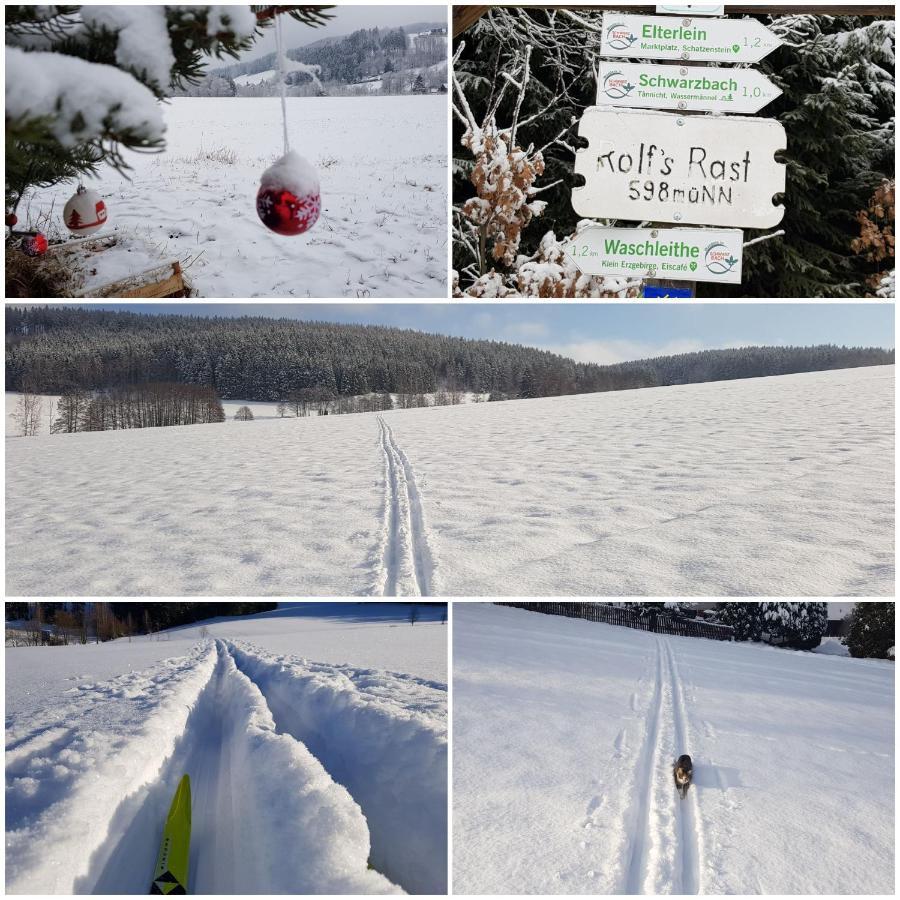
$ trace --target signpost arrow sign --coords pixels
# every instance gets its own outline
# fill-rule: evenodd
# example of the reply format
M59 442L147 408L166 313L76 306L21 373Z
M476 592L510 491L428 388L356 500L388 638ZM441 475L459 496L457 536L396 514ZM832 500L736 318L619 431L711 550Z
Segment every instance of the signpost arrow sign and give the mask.
M777 225L785 213L784 207L773 203L774 194L784 192L786 166L774 159L775 152L786 148L787 140L783 126L773 120L736 117L684 116L661 112L589 107L580 121L579 134L590 146L577 152L574 171L585 178L585 185L572 189L572 205L577 214L585 218L614 218L628 220L761 228Z
M612 62L600 61L599 68L597 104L634 108L646 108L709 111L721 111L731 113L755 113L783 93L766 76L754 69L699 67L690 67L673 65Z
M613 275L687 281L701 281L740 284L741 278L743 232L739 230L693 229L609 228L591 225L582 230L563 246L564 251L584 273L592 275Z
M695 60L709 62L757 62L781 45L780 39L756 19L702 19L633 15L614 13L604 13L600 55L605 57Z

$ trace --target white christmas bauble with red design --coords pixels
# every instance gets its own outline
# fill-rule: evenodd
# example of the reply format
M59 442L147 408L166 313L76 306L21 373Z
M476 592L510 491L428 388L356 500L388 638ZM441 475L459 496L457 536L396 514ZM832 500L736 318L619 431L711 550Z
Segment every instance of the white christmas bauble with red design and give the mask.
M281 235L290 236L301 234L313 227L320 215L321 201L318 177L311 164L291 150L263 173L256 203L259 217L268 228Z
M71 197L64 207L63 216L65 225L71 232L81 235L88 235L98 231L107 221L107 209L104 201L96 191L79 186L76 194Z

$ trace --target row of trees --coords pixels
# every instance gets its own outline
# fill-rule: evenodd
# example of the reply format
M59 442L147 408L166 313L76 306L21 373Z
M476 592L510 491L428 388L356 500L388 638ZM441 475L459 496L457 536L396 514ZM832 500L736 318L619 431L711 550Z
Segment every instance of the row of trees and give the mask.
M827 604L820 602L730 602L724 604L719 614L720 621L734 628L734 639L738 641L765 641L771 644L798 649L810 650L819 645L827 629L828 619Z
M718 620L734 628L734 639L738 641L763 641L780 646L808 650L818 646L827 629L828 621L827 604L819 602L776 602L724 602L717 614ZM893 650L895 642L893 602L867 602L855 604L849 616L849 629L843 641L852 657L894 658Z
M27 646L98 642L139 635L152 635L166 629L214 617L247 615L275 609L277 604L272 602L10 602L5 605L6 622L17 621L21 626L14 629L7 628L7 644Z
M225 422L224 408L213 390L209 386L171 383L149 382L126 387L110 388L93 391L77 385L68 387L57 400L57 414L51 429L53 433L70 433ZM19 401L19 412L16 416L28 422L24 412L34 405L34 395L25 391ZM26 435L34 432L22 431Z
M773 375L797 372L893 363L894 351L877 348L818 347L749 347L678 355L605 366L577 362L546 351L504 342L468 339L395 328L253 317L225 318L178 315L153 315L62 307L7 307L6 390L58 394L75 386L95 392L151 381L208 387L220 398L288 402L300 395L312 402L387 393L413 395L468 391L500 398L527 398Z

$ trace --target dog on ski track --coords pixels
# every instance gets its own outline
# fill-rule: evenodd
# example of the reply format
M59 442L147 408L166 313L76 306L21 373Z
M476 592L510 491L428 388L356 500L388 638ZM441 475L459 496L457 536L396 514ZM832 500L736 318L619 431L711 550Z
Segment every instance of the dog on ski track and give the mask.
M692 761L690 756L686 754L679 757L674 764L673 771L676 790L680 790L682 798L686 797L687 790L691 783L692 779Z

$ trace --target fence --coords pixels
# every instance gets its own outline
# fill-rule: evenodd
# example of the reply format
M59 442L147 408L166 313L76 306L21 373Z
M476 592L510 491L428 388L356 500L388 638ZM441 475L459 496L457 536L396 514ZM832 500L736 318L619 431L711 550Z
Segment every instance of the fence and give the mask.
M713 624L684 618L668 611L645 607L634 609L606 604L587 602L535 602L527 603L505 602L498 604L546 614L566 616L660 633L725 641L732 639L733 630L730 626Z

